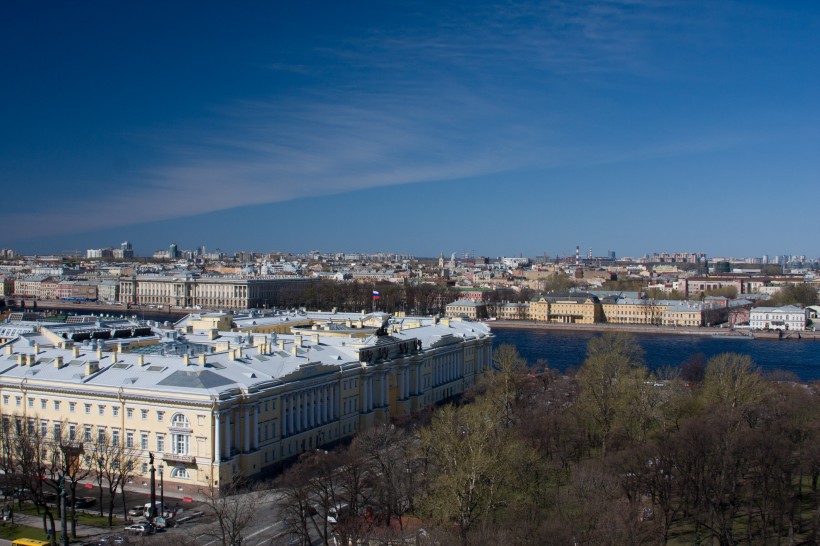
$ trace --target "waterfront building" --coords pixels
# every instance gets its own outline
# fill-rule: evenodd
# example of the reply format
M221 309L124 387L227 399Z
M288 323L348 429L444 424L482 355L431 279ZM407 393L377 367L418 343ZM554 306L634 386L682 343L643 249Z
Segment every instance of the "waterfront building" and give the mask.
M487 305L482 301L477 301L473 299L459 299L445 306L445 315L448 317L457 317L466 318L472 320L479 320L487 318Z
M529 320L544 322L588 324L603 322L603 310L600 300L592 294L576 293L578 294L551 296L542 296L529 303Z
M799 331L805 331L808 318L808 309L791 305L779 307L759 307L751 309L749 321L751 329L769 329Z
M493 337L487 325L454 319L400 317L372 326L384 316L336 315L337 322L327 322L324 315L308 316L313 324L293 329L290 334L264 334L195 328L202 316L181 322L181 330L100 323L40 327L0 346L0 410L6 422L27 423L51 434L68 427L70 434L89 444L102 439L123 442L140 460L135 481L147 481L149 451L169 469L165 486L187 496L206 486L229 483L234 477L266 474L304 451L336 443L378 423L406 415L463 392L491 367ZM212 315L204 326L233 327L230 315ZM339 331L339 326L361 321L358 335Z
M171 276L159 275L139 275L134 278L120 280L120 301L124 303L132 303L164 306L218 309L236 309L269 308L280 304L281 294L304 289L307 284L316 281L305 277L285 276L200 276L185 272Z

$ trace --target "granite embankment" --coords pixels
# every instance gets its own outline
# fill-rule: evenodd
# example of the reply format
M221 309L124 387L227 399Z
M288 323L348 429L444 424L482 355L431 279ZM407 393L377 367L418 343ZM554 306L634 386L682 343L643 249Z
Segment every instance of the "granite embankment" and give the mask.
M811 331L795 332L763 331L737 330L719 327L684 327L620 324L588 324L548 323L520 320L497 320L485 322L492 328L539 329L603 332L608 331L622 331L645 334L682 335L688 335L714 337L746 337L746 338L779 340L784 339L794 340L811 339L820 339L820 332Z

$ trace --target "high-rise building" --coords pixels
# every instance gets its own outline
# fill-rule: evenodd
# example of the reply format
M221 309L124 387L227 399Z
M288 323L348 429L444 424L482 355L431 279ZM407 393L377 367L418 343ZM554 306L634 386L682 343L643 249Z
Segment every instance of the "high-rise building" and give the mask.
M134 253L132 245L129 241L122 242L120 247L122 254L122 258L134 258Z
M178 256L178 248L176 244L177 243L171 243L169 246L169 259L176 259Z

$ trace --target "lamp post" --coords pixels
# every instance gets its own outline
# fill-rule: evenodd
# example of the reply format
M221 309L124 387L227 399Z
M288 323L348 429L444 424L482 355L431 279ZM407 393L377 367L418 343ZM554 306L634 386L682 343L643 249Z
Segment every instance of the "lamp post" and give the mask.
M160 516L165 517L164 492L164 467L161 463L158 468L160 475Z
M150 476L150 505L147 519L152 524L156 515L156 497L155 478L155 474L156 470L154 466L154 458L153 454L149 452Z
M69 546L69 540L67 528L66 499L66 479L65 475L61 475L59 484L60 488L59 490L61 514L61 542L62 546Z

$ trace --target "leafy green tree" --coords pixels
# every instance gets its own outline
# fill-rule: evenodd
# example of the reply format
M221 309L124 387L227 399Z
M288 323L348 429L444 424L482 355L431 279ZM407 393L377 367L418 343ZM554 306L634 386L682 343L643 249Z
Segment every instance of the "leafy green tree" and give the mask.
M731 353L722 353L709 359L706 369L702 391L703 400L708 404L720 406L735 410L744 410L762 401L768 393L768 385L761 376L760 372L756 369L750 356Z
M608 444L617 426L621 424L629 409L628 403L642 395L634 390L646 377L646 371L643 365L643 350L633 337L623 332L607 332L600 336L593 337L588 344L587 358L578 373L577 377L580 387L578 407L586 422L590 431L596 438L601 448L601 456L605 457Z
M534 457L525 457L532 452L522 442L499 426L497 408L481 400L459 408L448 406L440 409L434 416L431 425L420 432L421 449L427 466L429 486L418 506L444 529L454 526L458 532L458 543L469 544L471 535L481 528L482 524L492 520L499 511L514 501L520 488L514 478L527 473L515 471L535 463Z
M804 284L788 284L784 286L769 299L763 305L772 306L797 305L805 307L818 304L818 291L813 285L802 283Z

